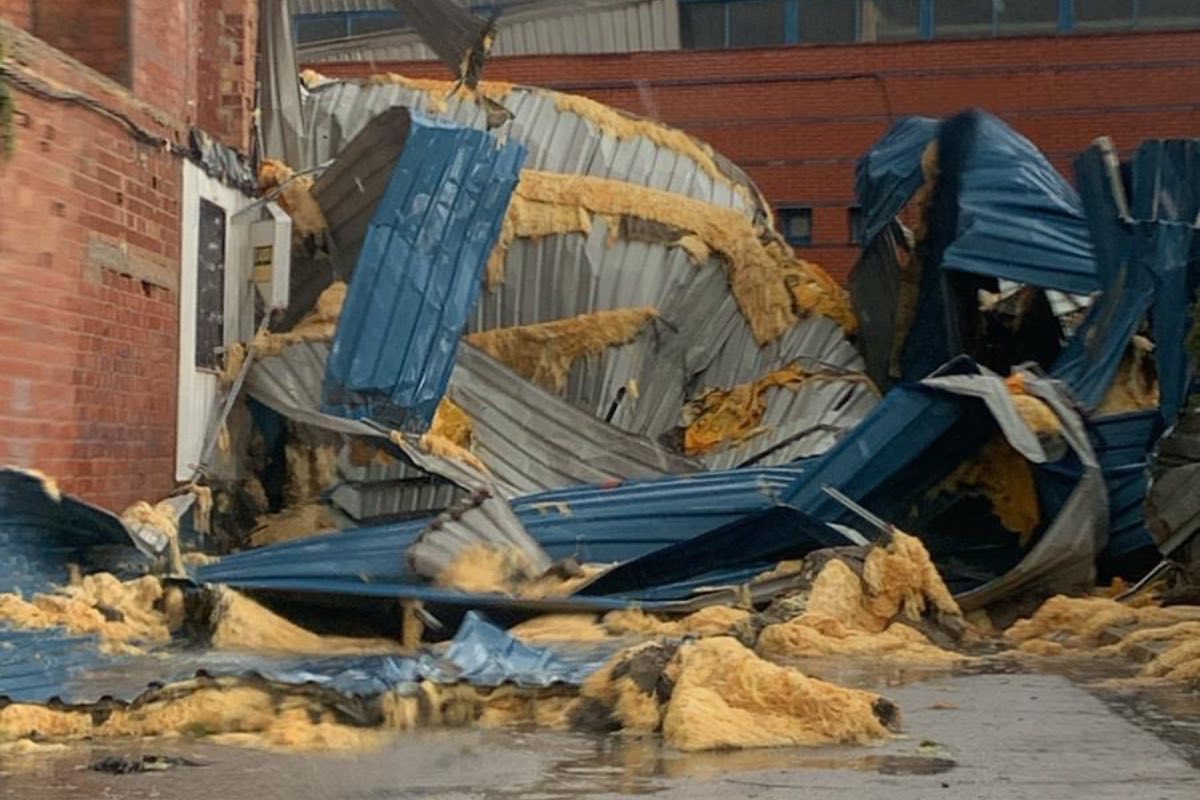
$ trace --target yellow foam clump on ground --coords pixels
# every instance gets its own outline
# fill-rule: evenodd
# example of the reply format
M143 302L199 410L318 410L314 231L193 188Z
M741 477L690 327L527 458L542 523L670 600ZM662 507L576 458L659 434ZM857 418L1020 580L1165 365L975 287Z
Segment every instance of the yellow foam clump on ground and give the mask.
M898 660L953 662L964 657L933 645L926 636L904 622L918 622L932 614L962 620L961 611L938 573L921 541L898 530L887 547L875 547L867 556L861 578L840 559L828 562L815 579L804 613L785 622L769 625L759 634L758 651L772 657L845 654L862 655L887 655Z
M994 513L1005 528L1019 535L1019 543L1023 548L1031 542L1041 519L1040 505L1031 465L1022 455L1013 448L1001 434L995 434L976 456L961 463L941 482L929 490L930 497L944 493L955 494L967 491L976 491L991 503Z
M260 515L256 520L256 526L249 534L251 547L261 547L271 544L305 538L338 530L335 519L327 508L319 503L312 502L288 508L280 512Z
M663 737L667 743L683 751L837 743L862 743L889 735L885 720L891 715L881 710L882 698L870 692L842 687L805 676L799 671L767 662L730 637L716 637L681 646L667 672L674 680L674 689L662 720Z
M816 265L800 260L773 230L758 229L743 212L714 205L678 194L599 177L524 170L515 192L513 208L517 208L506 220L489 266L489 276L500 277L505 252L514 237L581 230L579 210L611 219L630 217L655 222L681 232L679 239L668 244L685 247L689 254L718 253L728 265L730 287L760 346L774 340L796 322L798 310L804 314L821 313L832 318L850 333L858 328L846 291Z
M260 189L265 193L280 187L278 199L280 206L292 216L294 232L301 237L313 235L323 232L329 227L318 202L312 192L314 180L310 174L296 177L293 169L281 161L266 158L260 167L259 174Z
M571 367L580 358L594 357L608 348L627 343L635 337L657 313L654 308L643 307L599 311L562 320L477 332L466 337L469 343L479 348L523 377L548 390L561 393L565 388Z
M646 614L637 609L611 611L603 617L602 623L605 629L614 634L634 634L652 636L681 636L686 635L709 636L727 634L738 624L750 618L751 614L748 610L724 606L710 606L676 620L666 620Z
M1096 414L1113 414L1157 408L1160 404L1160 392L1153 354L1154 344L1143 336L1137 335L1131 339L1111 385L1097 410Z
M598 641L608 638L610 634L598 621L594 614L548 614L525 621L509 629L509 633L521 641L528 643L553 642L581 642Z
M211 644L217 649L279 654L292 654L347 655L400 652L400 646L391 640L329 636L316 634L293 623L245 596L228 589L219 589Z
M75 635L96 634L100 639L103 650L119 652L136 652L139 644L161 643L170 639L170 632L165 614L157 607L164 593L160 581L151 575L123 583L110 573L100 573L84 577L52 594L37 594L29 602L15 594L0 594L0 621L18 628L37 630L52 628L63 628Z
M794 391L808 381L842 381L871 383L866 376L821 371L809 372L796 362L766 375L751 383L741 384L730 389L710 389L685 407L684 418L687 424L684 436L684 451L690 455L697 455L712 451L722 445L742 442L762 432L761 423L767 409L767 390L775 388L787 388Z

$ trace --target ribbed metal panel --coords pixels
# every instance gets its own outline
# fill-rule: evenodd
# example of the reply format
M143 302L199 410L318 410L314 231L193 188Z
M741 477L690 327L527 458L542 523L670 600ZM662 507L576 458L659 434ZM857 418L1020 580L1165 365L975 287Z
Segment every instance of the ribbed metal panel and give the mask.
M493 55L588 54L667 50L681 48L677 0L591 0L584 2L561 0L534 0L515 4L500 16ZM431 50L411 28L298 45L298 56L304 63L416 61L437 59ZM297 0L298 13L311 14L363 11L393 10L394 6L384 0ZM338 6L361 6L343 9Z

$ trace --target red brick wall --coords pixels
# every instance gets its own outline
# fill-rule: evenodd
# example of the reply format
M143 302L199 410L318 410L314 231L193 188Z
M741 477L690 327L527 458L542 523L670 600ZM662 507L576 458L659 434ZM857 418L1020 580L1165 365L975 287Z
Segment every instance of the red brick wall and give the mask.
M773 203L814 207L814 244L800 253L844 277L858 252L850 242L847 208L853 204L854 161L900 116L914 114L943 116L974 105L998 113L1045 150L1058 167L1068 173L1072 157L1098 135L1112 135L1120 148L1129 149L1146 137L1200 136L1200 31L1186 32L771 48L754 50L496 58L489 63L486 77L573 91L683 128L705 140L746 169ZM360 76L385 70L438 78L446 73L438 62L394 64L335 64L314 66L330 76Z
M0 0L0 19L20 28L28 30L32 25L32 6L33 0Z
M14 87L16 142L12 159L0 163L0 178L6 186L0 244L0 462L39 468L59 478L64 489L118 510L138 498L155 498L173 484L177 361L179 224L181 162L158 147L138 145L120 124L79 106L43 100ZM23 68L67 88L85 92L163 136L181 138L183 126L159 123L163 113L145 107L125 92L34 39L0 27L0 33Z
M200 7L196 27L196 91L198 102L196 124L229 145L245 151L249 149L255 96L257 36L257 3L253 0L199 0Z
M33 0L31 32L39 38L101 73L119 82L127 83L129 79L129 0Z

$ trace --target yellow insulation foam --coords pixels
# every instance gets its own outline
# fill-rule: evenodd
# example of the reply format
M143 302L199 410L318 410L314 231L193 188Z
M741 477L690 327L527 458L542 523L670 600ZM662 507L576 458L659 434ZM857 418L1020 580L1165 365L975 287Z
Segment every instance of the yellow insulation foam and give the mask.
M1160 402L1160 394L1153 354L1154 344L1139 334L1131 339L1111 385L1097 410L1096 414L1112 414L1158 408Z
M756 229L750 219L741 211L719 207L678 194L599 177L524 170L521 175L489 269L494 281L500 275L505 252L514 237L580 230L580 211L616 219L625 216L657 222L685 233L675 244L695 255L706 252L720 254L728 265L731 289L760 346L774 340L797 321L797 312L826 314L852 333L858 327L846 292L818 266L799 259L774 231Z
M861 578L840 559L828 562L815 579L804 613L785 622L766 626L759 636L758 650L771 657L796 657L810 655L887 655L901 661L948 662L960 660L961 656L933 645L925 636L900 620L916 622L933 613L961 619L961 612L918 538L897 531L887 548L876 547L868 554Z
M534 618L521 623L509 629L509 633L521 641L528 643L557 642L586 642L604 640L610 636L609 631L599 623L596 616L592 614L567 614L550 614Z
M714 637L682 645L666 672L675 681L674 690L661 720L665 742L683 751L837 743L862 743L887 736L889 732L876 711L879 696L869 692L842 687L806 676L801 672L763 660L731 637Z
M160 643L169 640L170 634L166 614L158 607L163 595L162 584L152 575L123 583L108 572L83 577L53 593L37 594L29 602L16 594L0 594L0 621L17 628L34 630L62 628L75 635L96 634L105 652L138 652L138 645Z
M826 371L808 372L796 362L766 375L751 383L741 384L730 389L710 389L685 407L684 416L687 425L684 436L684 451L691 456L709 452L723 445L742 442L764 431L761 425L767 406L767 393L769 389L785 387L794 391L809 381L827 382L836 381L871 383L867 376Z
M395 73L370 75L369 82L380 85L385 84L399 85L411 90L426 93L429 98L428 112L442 115L448 111L448 103L452 96L460 99L471 100L480 95L497 102L503 102L513 90L514 84L497 81L483 81L478 83L474 92L464 84L445 80L422 78L411 78ZM452 95L451 90L457 88L456 92Z
M469 449L472 441L473 429L472 420L462 408L456 404L447 396L442 399L437 407L429 430L430 434L445 439L464 449Z
M727 606L710 606L676 620L666 620L646 614L638 609L618 610L607 613L602 620L603 628L614 634L634 634L650 636L675 636L690 635L707 636L727 634L738 624L749 619L751 615L748 610Z
M250 533L250 544L255 547L304 538L338 530L336 523L331 513L325 506L315 502L311 502L297 506L293 506L276 513L264 514L257 517L256 526Z
M265 357L280 354L286 347L301 342L332 341L347 293L347 284L337 280L324 290L318 298L315 308L288 331L276 333L261 332L257 334L252 344L256 357Z
M320 635L298 626L243 595L230 589L216 589L217 597L212 643L215 648L223 650L293 655L348 655L401 652L398 643L385 639L356 638Z
M282 187L277 198L280 206L292 216L294 233L302 237L318 234L326 230L328 225L318 202L312 192L314 180L311 175L295 176L294 170L283 162L267 158L259 168L259 188L265 193L277 187Z
M561 320L478 332L467 336L467 341L507 366L518 374L548 390L560 393L565 389L571 367L578 359L597 356L608 348L627 343L633 339L657 313L654 308L643 307L600 311Z
M991 504L995 514L1005 528L1018 534L1020 546L1024 547L1030 544L1041 519L1040 506L1031 465L1000 433L991 438L976 456L963 462L944 480L929 490L929 496L974 491L986 498Z

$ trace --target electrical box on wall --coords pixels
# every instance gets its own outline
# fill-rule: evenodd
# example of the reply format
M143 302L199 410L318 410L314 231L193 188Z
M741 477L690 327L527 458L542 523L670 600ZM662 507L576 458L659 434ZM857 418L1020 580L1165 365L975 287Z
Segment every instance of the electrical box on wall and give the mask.
M290 284L292 221L290 215L273 201L246 210L235 218L235 225L244 227L244 235L239 237L244 244L240 256L245 266L241 273L251 283L266 308L270 310L286 308L289 302Z

